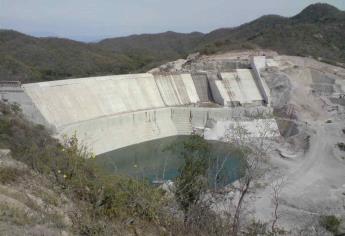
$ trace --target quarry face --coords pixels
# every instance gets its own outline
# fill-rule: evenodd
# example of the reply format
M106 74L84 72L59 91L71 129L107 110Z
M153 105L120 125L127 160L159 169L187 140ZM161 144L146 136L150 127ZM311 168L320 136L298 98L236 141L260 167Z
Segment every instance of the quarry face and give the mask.
M201 134L207 139L226 141L226 130L230 130L238 124L244 125L253 138L259 136L263 127L268 126L270 130L268 137L274 138L272 151L268 154L269 160L265 168L265 173L258 181L247 209L264 221L271 221L273 208L271 185L279 179L285 179L280 198L280 223L288 229L297 224L306 224L316 216L324 213L338 215L345 215L345 152L339 150L337 144L345 141L345 69L325 64L309 58L285 56L269 51L258 52L248 51L209 56L191 55L188 59L172 62L143 74L119 75L74 79L20 85L9 85L0 89L1 99L8 102L16 102L20 104L26 117L34 122L42 124L52 129L57 137L76 134L84 143L91 147L95 154L100 154L131 145L165 137L197 133ZM227 206L227 201L219 200L216 207L220 211Z

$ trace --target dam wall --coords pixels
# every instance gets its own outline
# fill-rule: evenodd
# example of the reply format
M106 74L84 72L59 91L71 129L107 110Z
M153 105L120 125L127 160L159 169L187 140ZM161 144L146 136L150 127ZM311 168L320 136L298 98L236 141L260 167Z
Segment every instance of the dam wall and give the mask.
M152 74L131 74L129 75L123 75L83 78L81 79L73 79L36 83L23 85L24 90L49 123L53 124L57 128L69 124L111 115L131 112L141 110L146 110L165 106Z
M0 96L9 102L16 102L21 105L25 116L35 123L42 124L51 129L57 137L61 138L65 135L72 136L75 132L80 140L90 147L95 154L99 154L123 147L155 139L178 135L189 135L197 129L203 129L214 122L249 118L253 115L268 111L266 107L262 106L269 96L269 91L264 90L264 83L258 82L261 78L259 72L265 61L261 59L252 61L254 69L245 68L223 71L183 73L169 73L153 74L149 73L105 76L63 80L25 84L16 88L8 94L0 91ZM220 106L224 106L220 108L210 108Z
M209 108L187 107L171 107L145 111L141 111L113 116L100 118L77 123L62 127L58 131L58 136L60 139L64 135L70 136L76 133L77 137L97 155L131 145L162 138L179 135L191 135L197 129L203 129L211 122L244 119L252 120L254 116L261 114L270 112L269 108L263 107L253 108L250 110L242 108Z
M191 76L190 74L165 74L163 75L154 75L154 79L160 92L161 96L165 106L178 106L191 104L201 102Z
M51 125L55 130L68 125L98 118L154 109L169 107L192 106L205 102L210 103L212 98L217 103L224 106L234 107L239 105L246 106L252 105L256 106L262 104L263 99L259 90L255 83L252 70L246 69L239 69L233 72L219 73L219 76L215 73L193 76L189 74L166 74L162 75L142 74L135 74L95 77L26 84L22 86L22 95L28 97L19 102L22 106L26 106L30 103L34 105L32 109L25 112L26 114L39 112L44 119L46 123ZM36 120L33 116L31 120Z

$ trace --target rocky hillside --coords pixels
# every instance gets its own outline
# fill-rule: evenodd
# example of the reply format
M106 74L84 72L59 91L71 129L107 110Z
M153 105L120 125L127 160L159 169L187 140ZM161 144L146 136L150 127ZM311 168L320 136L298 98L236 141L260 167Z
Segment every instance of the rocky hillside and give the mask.
M14 31L0 30L0 80L20 80L24 82L41 81L87 76L124 73L144 71L169 61L184 57L190 53L198 51L205 54L209 54L238 49L271 49L283 54L306 56L311 56L332 64L341 63L345 65L345 12L326 4L315 4L308 7L296 16L289 18L273 15L264 16L254 21L235 28L218 29L207 34L198 33L182 34L171 32L155 34L134 35L127 37L105 39L97 43L88 44L60 38L39 38L28 36Z

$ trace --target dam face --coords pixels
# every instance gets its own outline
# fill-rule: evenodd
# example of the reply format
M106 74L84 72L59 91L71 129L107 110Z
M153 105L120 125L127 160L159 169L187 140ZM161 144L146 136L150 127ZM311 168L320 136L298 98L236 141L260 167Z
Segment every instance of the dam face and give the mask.
M107 76L85 78L26 84L22 85L22 92L26 96L24 114L31 120L49 127L60 138L65 134L69 136L75 133L84 144L89 146L96 155L131 145L151 140L178 135L189 135L198 130L203 130L209 121L223 121L252 116L271 111L264 105L269 103L269 91L260 76L260 70L265 66L265 58L260 57L252 59L252 69L236 69L229 72L209 73L205 72L201 73L149 74L151 73ZM27 106L28 100L31 106ZM19 102L20 106L25 103Z

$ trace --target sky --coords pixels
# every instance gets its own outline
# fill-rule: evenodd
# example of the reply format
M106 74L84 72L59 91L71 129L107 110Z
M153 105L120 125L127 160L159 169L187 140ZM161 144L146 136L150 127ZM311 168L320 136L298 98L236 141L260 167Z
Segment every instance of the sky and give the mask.
M0 0L0 29L11 29L35 36L52 36L68 38L83 41L96 41L103 38L125 36L133 34L150 33L156 33L170 31L186 33L196 31L207 33L217 28L237 26L255 19L266 14L278 14L284 16L292 16L297 14L307 6L321 1L307 0ZM331 4L345 11L345 0L329 0L320 2Z

